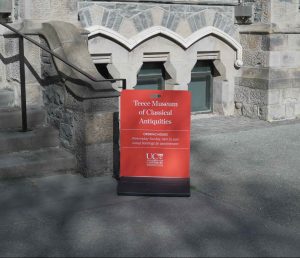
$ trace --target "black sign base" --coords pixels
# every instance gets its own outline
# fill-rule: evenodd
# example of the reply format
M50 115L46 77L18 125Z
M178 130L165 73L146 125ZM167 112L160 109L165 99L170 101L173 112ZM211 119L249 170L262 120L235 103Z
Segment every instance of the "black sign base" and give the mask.
M118 190L117 188L118 195L137 196L159 196L182 197L190 197L190 180L188 179L152 178L144 177L146 178L140 177L121 177L118 183Z

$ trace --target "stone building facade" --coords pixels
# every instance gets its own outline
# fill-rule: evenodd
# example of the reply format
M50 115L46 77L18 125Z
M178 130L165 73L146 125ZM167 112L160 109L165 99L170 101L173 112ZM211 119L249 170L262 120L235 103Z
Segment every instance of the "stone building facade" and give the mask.
M54 0L49 1L33 0L14 0L13 20L15 24L27 20L39 22L50 20L61 20L70 22L87 30L89 49L91 55L100 72L111 78L126 78L130 89L141 87L146 89L149 76L142 77L150 71L154 72L153 79L161 78L158 88L166 89L191 90L193 95L193 101L201 103L193 108L196 114L212 112L224 115L232 115L237 114L272 121L276 120L293 119L300 116L300 17L298 0L222 0L180 0L166 1L162 0L126 1L91 1L69 0L64 1ZM41 82L33 75L42 73L41 51L28 43L26 51L29 67L27 79L29 95L29 103L43 105ZM18 80L18 66L12 62L7 65L1 64L1 87L17 88ZM0 44L3 62L17 54L17 43L10 38L1 39ZM251 16L241 22L237 17L236 9L238 5L251 6ZM148 87L153 88L155 83L150 79ZM201 70L204 77L210 79L201 79Z
M41 0L12 0L13 8L10 24L45 46L69 58L75 65L106 78L126 78L128 89L190 90L192 94L192 116L200 117L207 113L227 116L236 115L272 121L300 118L300 16L298 0L135 0L128 1ZM48 122L59 130L60 143L76 156L78 171L87 176L118 171L118 98L79 101L68 90L68 85L73 83L61 77L61 71L72 72L39 48L25 40L25 53L27 104L47 111ZM0 93L4 91L13 92L15 97L5 102L12 106L20 106L20 86L18 37L0 26ZM78 44L76 37L82 38L80 49L68 48L69 44ZM120 82L111 84L117 91L121 91ZM42 28L48 28L47 36L43 35Z

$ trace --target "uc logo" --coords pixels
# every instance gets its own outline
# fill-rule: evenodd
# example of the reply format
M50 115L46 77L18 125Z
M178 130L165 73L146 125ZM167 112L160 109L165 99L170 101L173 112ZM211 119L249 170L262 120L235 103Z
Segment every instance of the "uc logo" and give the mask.
M146 153L147 160L163 160L163 158L164 154L158 153Z

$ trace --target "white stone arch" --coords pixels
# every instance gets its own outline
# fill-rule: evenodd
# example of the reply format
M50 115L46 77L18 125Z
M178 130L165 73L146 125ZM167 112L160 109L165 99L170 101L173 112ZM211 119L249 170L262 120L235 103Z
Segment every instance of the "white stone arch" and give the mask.
M226 33L218 29L211 26L202 29L185 38L167 29L159 27L155 29L151 28L129 39L114 31L100 26L90 27L89 43L89 47L91 55L102 57L108 55L109 60L108 69L112 76L116 78L126 78L128 89L133 89L137 82L137 75L143 63L149 60L147 54L151 53L165 56L163 60L154 59L157 62L163 62L167 72L170 77L166 82L165 89L174 90L187 90L191 77L191 71L198 60L208 60L212 61L217 72L213 76L213 111L220 114L229 115L234 115L234 90L235 86L234 79L237 73L236 69L242 65L242 47L236 40ZM209 58L205 59L208 54Z
M195 32L186 38L184 38L175 32L161 26L155 26L145 30L136 35L129 39L117 32L108 28L97 25L86 28L90 33L89 38L99 35L103 35L116 41L130 51L137 47L140 44L150 38L159 35L163 35L171 39L176 42L185 49L187 49L196 42L209 35L214 35L221 39L235 50L236 54L235 66L238 68L242 67L243 63L242 58L242 47L240 43L228 34L221 30L217 28L212 26L208 26L201 29Z

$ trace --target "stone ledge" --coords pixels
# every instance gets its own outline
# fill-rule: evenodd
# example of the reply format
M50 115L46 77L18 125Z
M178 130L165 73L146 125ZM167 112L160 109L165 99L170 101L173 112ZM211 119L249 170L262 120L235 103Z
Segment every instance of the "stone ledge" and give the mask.
M256 24L246 25L241 25L239 26L239 30L241 34L255 33L262 34L300 34L300 28L279 28L275 25L273 24L269 24L260 23Z
M238 5L238 0L129 0L131 1L125 0L119 0L115 2L126 2L126 3L130 2L149 3L162 3L167 4L165 3L176 4L182 4L201 5L226 5L233 6ZM100 2L102 1L97 1Z

